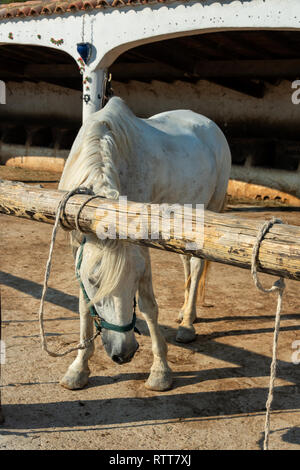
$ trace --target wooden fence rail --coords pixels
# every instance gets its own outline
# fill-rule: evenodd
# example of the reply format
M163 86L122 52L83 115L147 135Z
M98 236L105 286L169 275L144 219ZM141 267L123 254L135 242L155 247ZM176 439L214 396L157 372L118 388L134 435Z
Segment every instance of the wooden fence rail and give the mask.
M118 201L99 198L89 202L83 207L79 218L80 226L85 232L96 233L105 216L105 224L109 220L115 220L117 215L116 233L117 238L122 237L131 242L146 246L194 256L247 269L251 269L251 255L258 231L263 221L244 218L226 214L218 214L208 211L204 211L204 228L203 247L195 249L187 249L187 244L194 243L197 239L195 230L196 224L196 214L194 209L191 214L191 221L193 229L185 231L182 237L177 236L174 227L178 222L180 205L177 209L171 224L172 237L165 239L164 229L160 228L158 239L145 238L137 239L135 233L130 231L130 227L134 227L139 213L138 218L150 234L151 230L149 213L155 214L158 218L161 227L168 226L168 221L165 215L160 212L157 207L150 204L141 204L133 202L128 202L127 209L120 209ZM52 224L54 223L57 207L64 193L63 191L43 189L36 186L30 186L20 183L0 180L0 212L6 214ZM296 280L300 280L300 227L284 224L275 224L269 231L262 242L259 251L258 270L262 272ZM76 215L83 202L87 200L89 196L85 195L75 195L70 198L66 205L65 213L69 224L75 228Z

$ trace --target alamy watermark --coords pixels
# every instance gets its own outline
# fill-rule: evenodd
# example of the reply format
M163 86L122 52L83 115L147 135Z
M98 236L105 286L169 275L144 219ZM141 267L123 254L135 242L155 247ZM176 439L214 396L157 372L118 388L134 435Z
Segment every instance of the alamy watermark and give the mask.
M292 344L292 349L295 350L292 354L291 359L293 364L297 365L300 364L300 340L294 340Z
M6 104L6 87L4 82L0 80L0 104Z
M291 85L292 88L296 90L292 93L291 99L293 104L297 105L300 104L300 80L294 80Z
M2 340L0 340L0 364L5 364L6 354L5 342Z
M98 221L96 228L96 233L99 239L126 239L128 238L138 240L166 240L178 239L183 241L185 250L195 250L203 248L204 236L204 204L196 204L193 208L193 204L152 204L136 203L132 204L128 202L126 196L120 196L114 205L115 210L111 211L104 208L98 208L96 212L96 218Z

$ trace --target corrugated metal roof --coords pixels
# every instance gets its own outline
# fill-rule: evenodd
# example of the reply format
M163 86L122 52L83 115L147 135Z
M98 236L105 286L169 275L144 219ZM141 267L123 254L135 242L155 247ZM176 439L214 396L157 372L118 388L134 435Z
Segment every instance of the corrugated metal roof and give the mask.
M33 0L21 3L0 4L0 20L4 19L37 16L41 15L62 14L69 12L74 12L82 10L89 10L105 8L111 8L149 4L169 3L175 0L84 0L62 1L55 1L57 0L49 1Z

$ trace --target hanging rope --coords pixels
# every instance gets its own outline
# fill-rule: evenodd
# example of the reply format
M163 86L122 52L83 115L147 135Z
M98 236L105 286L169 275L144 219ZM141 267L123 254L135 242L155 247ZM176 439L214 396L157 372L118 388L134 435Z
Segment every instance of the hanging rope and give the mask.
M273 341L273 346L272 359L270 371L269 391L266 406L265 431L264 446L264 450L268 450L269 446L270 422L271 404L272 406L274 385L276 377L277 355L278 338L280 327L280 317L282 304L282 300L285 287L284 279L281 277L276 281L271 288L264 288L260 282L257 275L258 254L261 243L265 235L274 224L282 224L283 222L279 219L274 218L264 223L258 232L256 242L253 248L251 268L251 273L256 287L264 293L270 293L275 291L278 293L277 306L275 317L275 321Z
M82 42L84 42L85 30L85 12L82 16L82 28L81 30Z
M62 198L57 208L56 217L52 233L48 259L46 265L43 288L40 304L39 313L39 319L40 331L42 350L43 350L53 357L62 357L74 351L87 348L101 332L97 330L96 332L92 337L65 351L66 352L58 353L54 352L48 349L44 328L44 303L48 285L48 280L50 275L53 251L57 232L60 224L65 230L72 230L73 228L68 224L65 212L65 206L70 197L76 194L92 194L91 189L80 187L66 193ZM75 222L76 229L82 231L79 226L79 216L84 206L91 200L99 196L93 195L85 201L84 201L76 215Z

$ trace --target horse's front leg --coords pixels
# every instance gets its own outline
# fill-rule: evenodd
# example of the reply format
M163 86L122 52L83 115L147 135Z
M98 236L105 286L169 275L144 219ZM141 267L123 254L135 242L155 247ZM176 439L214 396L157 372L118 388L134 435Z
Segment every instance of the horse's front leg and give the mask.
M88 365L88 361L93 354L94 350L94 343L93 341L89 343L86 349L78 350L76 359L72 362L63 378L61 379L60 384L64 387L71 390L83 388L87 383L90 372ZM81 288L80 291L79 302L80 324L80 342L82 343L93 336L93 320L88 309Z
M197 293L199 281L203 272L204 266L204 260L192 257L190 261L190 280L189 293L187 301L185 302L182 321L177 333L176 341L186 343L193 341L196 337L195 328L193 327L193 323L196 318L196 307Z
M153 363L148 379L145 385L146 388L157 391L164 391L170 389L172 384L172 372L167 361L167 345L158 325L158 308L153 291L151 270L149 253L145 251L146 259L146 270L144 275L139 284L139 297L138 302L139 308L147 323L152 341Z

